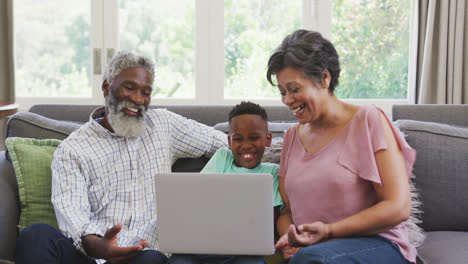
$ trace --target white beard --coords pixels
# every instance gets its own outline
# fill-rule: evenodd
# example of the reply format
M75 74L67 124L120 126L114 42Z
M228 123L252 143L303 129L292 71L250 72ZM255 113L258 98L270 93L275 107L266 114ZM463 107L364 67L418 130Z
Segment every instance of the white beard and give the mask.
M111 93L110 95L108 107L108 114L107 118L109 123L114 131L116 135L126 137L135 137L142 136L145 131L145 122L147 107L141 105L137 105L127 100L117 103L119 101ZM134 117L126 115L122 110L127 107L130 107L139 109L138 116Z

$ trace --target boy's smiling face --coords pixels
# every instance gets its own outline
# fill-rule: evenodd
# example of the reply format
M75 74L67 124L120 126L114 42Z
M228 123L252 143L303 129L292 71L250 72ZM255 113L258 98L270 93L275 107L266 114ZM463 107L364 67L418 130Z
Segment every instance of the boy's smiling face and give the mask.
M230 148L233 154L235 164L239 167L254 168L260 164L266 146L270 146L272 137L268 130L268 124L261 116L252 114L242 114L232 118L230 122L230 131L228 137L229 148Z

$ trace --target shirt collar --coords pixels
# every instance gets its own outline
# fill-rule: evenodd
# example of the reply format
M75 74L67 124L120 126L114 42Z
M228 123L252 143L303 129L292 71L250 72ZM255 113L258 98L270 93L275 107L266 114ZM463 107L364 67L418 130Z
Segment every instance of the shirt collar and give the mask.
M96 109L90 114L90 116L89 120L90 126L95 132L104 136L119 136L112 132L102 126L99 122L100 121L105 117L105 107L101 107Z

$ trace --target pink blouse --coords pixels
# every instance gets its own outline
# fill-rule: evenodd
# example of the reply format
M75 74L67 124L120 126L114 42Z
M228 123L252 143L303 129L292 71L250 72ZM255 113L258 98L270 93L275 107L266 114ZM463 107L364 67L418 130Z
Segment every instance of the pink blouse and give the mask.
M374 106L361 106L352 119L336 137L317 153L313 154L306 152L298 136L298 125L289 128L284 137L280 167L278 177L285 177L285 189L290 202L293 222L297 225L319 221L326 223L335 222L355 214L374 205L378 202L377 195L371 183L381 183L380 177L375 158L375 152L388 148L386 142L380 116L381 110ZM416 262L417 250L410 244L405 224L402 223L388 231L380 234L398 245L403 256L410 262ZM386 116L388 122L392 129L405 158L408 178L411 174L416 155L416 151L409 146L399 131Z

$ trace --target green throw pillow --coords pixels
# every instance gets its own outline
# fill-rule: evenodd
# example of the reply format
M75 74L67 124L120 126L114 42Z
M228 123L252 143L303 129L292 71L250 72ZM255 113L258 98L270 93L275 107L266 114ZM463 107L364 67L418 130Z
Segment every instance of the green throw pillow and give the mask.
M53 207L51 203L51 163L53 158L53 154L61 141L54 139L47 139L41 140L25 138L10 137L6 139L6 143L12 162L15 172L18 184L21 207L21 213L19 225L20 231L31 224L38 223L43 223L48 224L56 228L58 227Z

